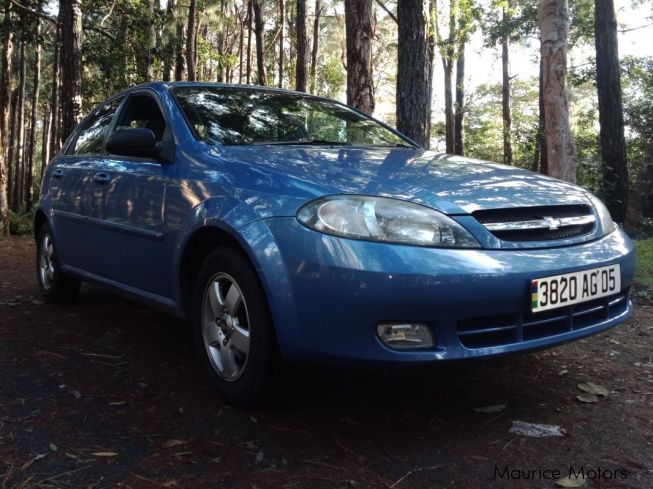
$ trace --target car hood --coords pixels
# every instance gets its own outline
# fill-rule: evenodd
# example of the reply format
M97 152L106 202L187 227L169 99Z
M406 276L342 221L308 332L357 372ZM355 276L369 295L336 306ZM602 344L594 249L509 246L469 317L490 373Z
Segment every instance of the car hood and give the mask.
M564 204L589 204L587 193L577 186L536 173L508 166L496 164L470 158L436 153L419 149L347 148L269 145L265 146L234 146L212 147L213 156L226 161L255 168L259 171L272 172L279 177L291 178L313 196L344 193L351 194L379 195L417 202L450 214L470 213L480 209L501 208Z

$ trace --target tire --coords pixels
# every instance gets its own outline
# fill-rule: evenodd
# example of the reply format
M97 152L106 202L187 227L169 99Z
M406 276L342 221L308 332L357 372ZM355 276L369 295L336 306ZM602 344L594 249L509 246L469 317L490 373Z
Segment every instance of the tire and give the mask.
M46 223L40 228L37 238L36 270L37 280L42 297L46 303L69 303L73 301L77 295L79 291L81 283L78 279L68 276L61 270L50 226Z
M248 261L242 254L231 248L221 247L210 253L203 263L196 281L193 299L193 321L196 349L201 363L210 383L229 403L244 407L252 406L266 399L271 392L279 371L280 357L273 325L266 298L256 273Z

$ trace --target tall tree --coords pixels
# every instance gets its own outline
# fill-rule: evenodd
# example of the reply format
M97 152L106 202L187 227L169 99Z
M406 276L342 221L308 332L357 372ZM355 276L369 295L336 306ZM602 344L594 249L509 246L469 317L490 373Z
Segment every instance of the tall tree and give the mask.
M51 91L50 120L51 118L50 129L50 146L49 153L52 157L59 151L61 138L60 134L59 115L60 117L59 97L61 90L60 83L61 65L60 60L61 50L60 46L61 36L61 29L59 24L56 28L53 49Z
M306 0L296 0L296 43L297 47L296 68L296 77L295 90L306 92L308 84L308 67L309 51L306 20Z
M316 93L316 78L319 42L320 19L322 11L321 0L315 0L315 10L313 28L312 48L310 70L310 89L311 93Z
M454 154L463 156L464 152L464 138L463 134L464 116L464 102L465 58L465 43L463 43L460 48L456 64L456 77L455 98L454 121Z
M35 48L33 69L30 125L31 129L29 142L27 152L27 163L25 183L25 202L27 210L31 210L33 205L33 183L36 157L37 137L37 111L39 103L39 91L41 67L41 38L40 22L37 21L35 40L36 45Z
M455 137L454 94L452 85L453 79L453 70L457 59L472 27L472 22L474 14L474 8L473 0L449 0L446 9L443 5L438 5L437 0L433 0L435 5L430 10L433 17L433 25L443 66L444 78L444 85L446 144L446 153L455 153Z
M12 135L16 146L13 160L14 172L14 176L12 182L12 207L14 211L18 211L22 203L24 194L25 144L25 113L26 67L27 63L26 56L26 44L27 46L25 23L26 22L25 15L21 15L21 22L23 25L19 46L19 76L17 92L16 105L14 116L16 119L16 132Z
M253 4L254 0L248 0L247 5L247 14L246 21L248 33L247 38L246 68L246 84L251 84L252 52L252 38L253 30L252 26L253 20Z
M629 202L625 222L625 228L632 235L636 234L641 225L641 219L646 206L653 191L653 135L646 146L644 160L633 189L629 194Z
M345 0L346 49L347 71L347 104L367 113L373 113L375 106L372 57L372 45L375 35L375 27L376 23L374 13L373 0Z
M284 39L285 17L285 4L284 0L279 0L279 29L280 33L279 38L279 45L278 68L278 87L281 88L283 87L284 61ZM242 30L241 32L241 43L242 41Z
M13 34L11 26L11 13L10 2L5 2L4 14L4 18L2 26L2 59L1 63L2 75L2 81L0 87L0 238L8 236L9 232L9 226L8 213L9 207L8 184L9 168L6 156L9 139L8 132L9 132L10 96L12 71L11 61L13 48Z
M156 4L159 0L148 0L147 34L147 46L146 59L145 80L150 81L154 80L154 56L156 49L156 34L155 15L155 11L157 8Z
M258 84L263 86L267 85L267 77L265 61L265 47L264 43L265 41L264 32L265 22L263 16L263 12L265 0L253 0L253 9L255 29L257 63L257 80Z
M512 120L511 110L510 65L510 39L508 30L504 27L501 40L502 50L502 108L503 130L503 163L507 165L512 165L513 160L512 149L511 130ZM510 20L511 15L510 11L512 2L508 0L507 4L503 6L503 22L505 26Z
M81 56L82 30L82 13L80 0L60 0L59 6L61 27L62 45L61 59L62 73L62 118L61 133L63 138L67 138L81 118L82 104L82 79Z
M569 122L569 100L567 82L567 42L569 23L567 0L540 0L539 7L539 19L541 42L543 97L548 163L548 174L556 178L571 182L576 182L576 150Z
M175 40L176 38L175 47L175 66L174 77L175 81L182 81L185 77L185 60L184 25L180 17L179 12L175 12L175 27L176 31ZM178 2L176 8L180 8L180 4Z
M186 38L186 61L188 81L197 81L196 64L196 52L195 48L196 44L196 0L190 0Z
M173 65L175 48L173 36L168 33L165 37L163 63L162 81L169 81L173 79L174 73L174 69ZM167 0L166 7L166 13L165 15L166 23L170 25L175 25L175 5L174 0Z
M603 167L603 197L614 219L621 223L625 219L628 202L628 173L626 151L620 70L618 53L617 24L613 0L596 0L594 23L596 58L596 81L598 94L601 150Z
M398 63L397 68L396 111L397 128L426 149L430 148L431 104L432 91L431 87L432 59L431 53L433 48L429 41L429 14L428 7L423 0L401 0L397 6L398 36Z

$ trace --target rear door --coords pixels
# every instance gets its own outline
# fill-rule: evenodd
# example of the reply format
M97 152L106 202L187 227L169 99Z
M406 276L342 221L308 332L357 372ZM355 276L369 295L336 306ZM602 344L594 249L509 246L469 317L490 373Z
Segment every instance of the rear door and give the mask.
M54 214L53 222L58 242L57 246L62 264L75 267L93 274L103 275L102 262L96 258L104 246L102 238L97 232L97 227L92 224L100 218L99 212L103 191L102 184L97 182L97 174L105 156L104 144L119 108L125 97L117 97L98 107L82 122L79 130L54 164L55 168L51 174L48 191L52 203Z

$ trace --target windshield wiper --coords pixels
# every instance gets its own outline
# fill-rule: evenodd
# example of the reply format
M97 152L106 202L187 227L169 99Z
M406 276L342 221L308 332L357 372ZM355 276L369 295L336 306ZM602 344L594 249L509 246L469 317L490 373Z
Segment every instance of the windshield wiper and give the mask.
M334 141L322 139L307 139L303 140L283 141L275 141L253 142L250 144L257 145L318 145L341 146L351 146L352 144L348 142L338 141Z
M416 146L415 146L403 143L388 143L386 144L380 144L372 145L370 146L379 147L400 148L416 149L418 147Z

